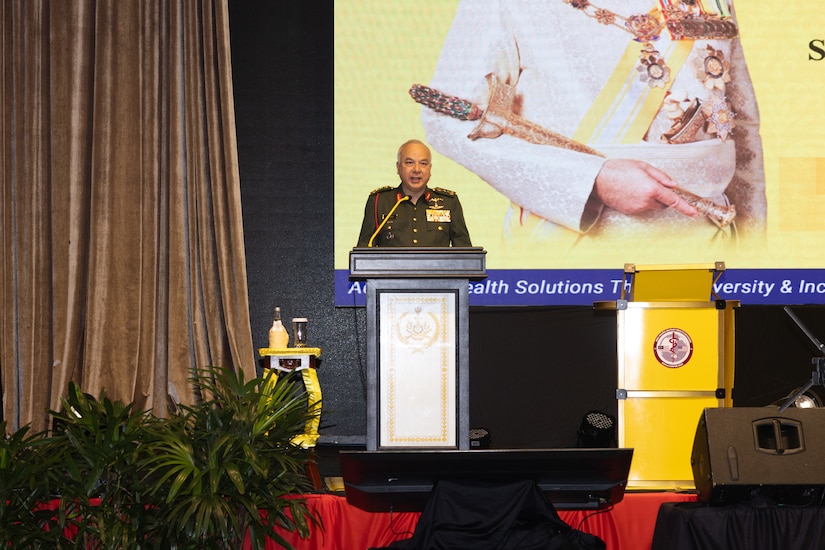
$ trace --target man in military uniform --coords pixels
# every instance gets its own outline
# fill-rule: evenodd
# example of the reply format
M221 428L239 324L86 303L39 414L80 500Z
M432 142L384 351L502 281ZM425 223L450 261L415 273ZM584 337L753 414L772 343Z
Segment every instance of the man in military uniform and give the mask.
M419 140L409 140L398 149L397 171L402 183L397 187L388 186L371 191L366 204L364 217L357 247L441 247L451 246L468 247L472 244L464 219L461 204L455 192L440 188L428 188L431 171L431 154L429 148Z

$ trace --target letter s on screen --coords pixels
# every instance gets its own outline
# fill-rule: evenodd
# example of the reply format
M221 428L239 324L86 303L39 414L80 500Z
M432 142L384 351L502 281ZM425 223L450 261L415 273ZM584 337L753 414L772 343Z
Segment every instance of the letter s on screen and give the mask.
M809 60L819 61L825 58L825 40L819 39L814 39L809 42L809 49L815 52L816 56L810 53L809 54Z

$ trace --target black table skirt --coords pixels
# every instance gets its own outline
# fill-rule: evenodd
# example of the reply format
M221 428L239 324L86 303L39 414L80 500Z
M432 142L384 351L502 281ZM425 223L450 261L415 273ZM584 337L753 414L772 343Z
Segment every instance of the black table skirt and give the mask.
M660 506L653 538L652 550L825 550L825 507L820 506L802 507L779 506L767 500L755 499L733 505L712 507L697 503L665 503Z

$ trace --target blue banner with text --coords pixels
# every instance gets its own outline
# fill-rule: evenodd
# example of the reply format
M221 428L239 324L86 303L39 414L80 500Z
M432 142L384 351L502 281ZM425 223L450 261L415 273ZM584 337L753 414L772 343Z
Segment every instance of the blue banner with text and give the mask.
M591 306L594 302L620 299L624 279L623 270L565 270L550 269L546 270L488 270L486 279L469 282L469 306ZM713 285L709 299L739 300L742 305L782 305L825 304L825 269L730 269L721 273ZM335 306L365 306L366 281L350 281L348 270L335 270Z

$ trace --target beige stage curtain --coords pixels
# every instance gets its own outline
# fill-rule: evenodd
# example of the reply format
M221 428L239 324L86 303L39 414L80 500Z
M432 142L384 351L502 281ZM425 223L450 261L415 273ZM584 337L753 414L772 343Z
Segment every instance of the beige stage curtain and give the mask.
M169 394L185 404L197 401L197 392L188 381L193 369L214 365L230 366L254 377L255 358L251 335L242 224L230 56L227 0L0 0L2 132L0 155L2 166L2 281L0 347L3 416L9 431L30 423L36 430L48 427L48 409L58 410L70 380L95 397L104 389L107 395L164 416Z

